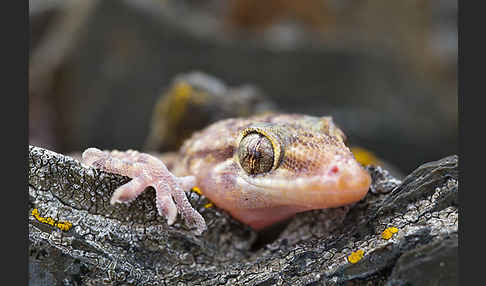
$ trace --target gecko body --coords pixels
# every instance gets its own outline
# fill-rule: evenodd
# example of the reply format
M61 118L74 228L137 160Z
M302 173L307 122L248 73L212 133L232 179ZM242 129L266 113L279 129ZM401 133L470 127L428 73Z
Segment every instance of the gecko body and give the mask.
M184 191L198 185L204 195L217 206L227 211L235 218L258 230L307 210L337 207L347 205L358 201L366 195L371 182L370 176L356 160L348 147L344 144L345 135L333 122L331 117L316 117L298 114L267 114L245 118L235 118L219 121L196 133L182 145L179 151L170 163L171 171L157 157L134 151L121 152L117 151L107 152L92 148L87 149L83 154L83 161L89 165L131 177L133 180L117 189L113 195L111 202L128 202L134 199L148 186L153 186L156 190L157 205L160 214L166 216L169 224L173 223L177 214L182 214L188 224L197 227L197 233L201 233L206 227L202 216L188 204Z

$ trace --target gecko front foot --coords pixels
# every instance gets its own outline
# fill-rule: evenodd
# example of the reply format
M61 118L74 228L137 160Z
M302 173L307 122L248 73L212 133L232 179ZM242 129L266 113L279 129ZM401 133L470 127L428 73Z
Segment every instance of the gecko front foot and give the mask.
M196 227L196 234L200 234L207 228L203 218L190 204L185 194L184 190L188 190L195 186L195 176L178 177L174 176L167 168L162 161L155 157L148 154L130 150L123 152L115 150L110 152L104 151L94 148L87 148L82 155L82 159L84 164L110 172L130 177L132 180L116 189L111 198L110 203L127 203L133 200L149 186L152 186L156 192L156 205L160 215L166 217L168 225L172 225L174 223L178 213L183 216L188 226L192 227Z

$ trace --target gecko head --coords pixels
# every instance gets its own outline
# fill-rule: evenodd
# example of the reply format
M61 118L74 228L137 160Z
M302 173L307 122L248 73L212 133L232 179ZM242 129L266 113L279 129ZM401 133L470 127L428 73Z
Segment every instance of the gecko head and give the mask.
M271 114L252 118L248 121L228 120L215 124L209 132L204 133L211 137L192 142L192 148L197 149L198 142L212 141L212 147L218 152L199 152L205 155L202 160L194 160L192 166L196 166L200 177L198 183L206 196L219 207L229 212L232 216L256 229L260 229L288 218L299 212L310 210L344 206L361 200L367 194L371 181L370 176L356 160L348 147L344 144L345 134L335 126L330 117L317 117L295 114ZM212 140L214 134L230 128L233 136L223 136ZM239 121L241 125L232 129Z
M279 208L286 207L294 212L316 209L329 208L342 206L357 202L365 196L371 183L371 178L367 171L358 163L349 149L344 143L344 133L334 125L330 117L301 117L289 124L289 119L281 120L285 123L276 122L256 124L244 130L240 135L238 149L235 155L239 164L239 177L256 191L264 195L266 199L274 206Z

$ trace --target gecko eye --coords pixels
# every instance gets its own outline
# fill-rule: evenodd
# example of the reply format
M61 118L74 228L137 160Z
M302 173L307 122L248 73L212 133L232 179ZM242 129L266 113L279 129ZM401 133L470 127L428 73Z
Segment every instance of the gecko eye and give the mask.
M245 135L240 142L238 149L238 156L240 164L245 171L249 174L259 174L269 172L272 168L274 164L274 153L273 146L270 140L265 136L261 134L256 132L252 132Z

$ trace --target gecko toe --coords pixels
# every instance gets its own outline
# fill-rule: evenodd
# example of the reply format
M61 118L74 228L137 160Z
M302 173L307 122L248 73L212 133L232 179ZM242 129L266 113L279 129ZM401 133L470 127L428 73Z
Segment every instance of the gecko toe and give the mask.
M86 164L84 165L92 166L101 159L105 157L106 157L106 153L96 148L87 148L82 154L82 163Z
M194 210L195 211L187 212L185 213L184 218L188 226L196 228L195 233L198 235L203 234L201 233L207 229L207 227L204 218L198 212Z
M110 204L121 203L127 203L133 201L136 197L142 193L147 186L148 186L146 182L139 178L135 178L127 183L117 188L113 194L110 200Z
M175 221L177 216L178 211L176 206L171 197L167 194L162 195L158 194L157 196L156 203L157 208L159 213L159 215L163 216L167 219L167 223L168 225L172 225Z

